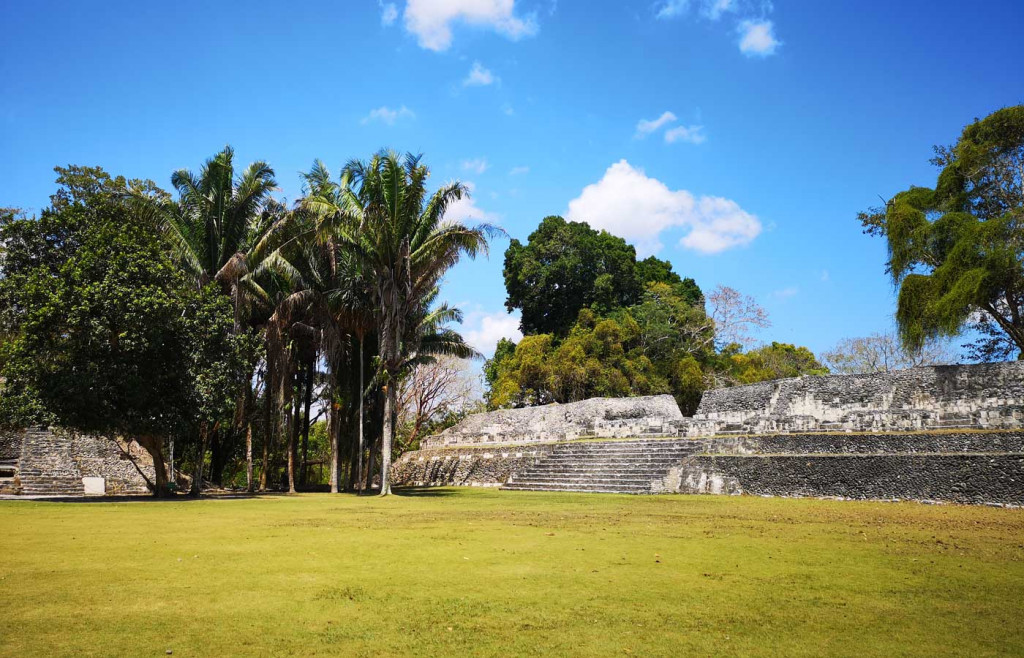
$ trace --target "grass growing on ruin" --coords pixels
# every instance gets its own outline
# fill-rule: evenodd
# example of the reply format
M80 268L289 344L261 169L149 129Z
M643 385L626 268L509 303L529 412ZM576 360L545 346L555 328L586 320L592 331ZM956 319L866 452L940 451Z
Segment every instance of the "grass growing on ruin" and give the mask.
M444 489L412 492L386 499L320 495L233 500L96 503L0 502L0 655L147 656L296 655L644 655L995 655L1024 654L1024 511L954 506L691 496L627 497Z

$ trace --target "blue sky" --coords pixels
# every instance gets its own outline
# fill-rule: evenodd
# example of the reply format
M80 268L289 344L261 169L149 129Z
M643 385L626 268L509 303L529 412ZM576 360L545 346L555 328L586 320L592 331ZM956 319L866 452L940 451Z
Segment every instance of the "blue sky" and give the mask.
M367 157L381 146L423 153L438 182L456 178L472 183L474 198L457 210L460 216L494 221L522 241L549 214L568 215L624 235L641 250L669 260L708 291L722 283L754 296L771 314L774 326L760 336L825 350L840 340L890 328L894 294L883 272L884 244L861 234L855 213L908 186L932 184L931 145L953 142L964 124L1004 106L1024 102L1019 44L1024 2L892 2L689 0L621 2L554 0L451 0L207 3L64 3L0 0L5 37L0 44L0 204L39 210L53 190L53 165L98 164L115 174L151 178L167 188L174 168L196 168L226 143L235 146L240 162L266 158L276 170L282 197L300 196L299 173L320 157L335 171L351 157ZM444 296L467 311L466 333L486 352L518 323L503 312L502 255L508 241L498 240L489 260L461 264L449 275Z

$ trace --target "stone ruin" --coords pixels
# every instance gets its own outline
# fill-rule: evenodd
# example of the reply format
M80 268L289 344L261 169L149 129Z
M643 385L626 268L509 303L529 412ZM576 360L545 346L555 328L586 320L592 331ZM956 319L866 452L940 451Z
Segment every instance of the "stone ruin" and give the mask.
M394 466L398 484L500 486L507 489L641 493L676 492L931 500L1008 505L1024 505L1024 362L930 367L868 375L804 376L706 392L693 418L683 417L671 396L612 399L599 398L568 404L474 414L441 434L422 440L420 450L405 454Z
M66 431L41 428L33 428L17 432L0 434L0 494L32 496L64 496L142 494L149 492L146 482L135 465L141 468L151 482L154 478L152 460L148 453L134 442L115 442L110 439L86 435L73 436Z
M471 415L455 426L420 442L423 448L488 444L515 444L595 438L684 436L695 437L806 432L894 432L966 429L1016 429L1024 427L1024 362L926 367L867 375L806 376L706 391L693 418L683 416L671 395L625 398L593 398L579 402L495 411Z

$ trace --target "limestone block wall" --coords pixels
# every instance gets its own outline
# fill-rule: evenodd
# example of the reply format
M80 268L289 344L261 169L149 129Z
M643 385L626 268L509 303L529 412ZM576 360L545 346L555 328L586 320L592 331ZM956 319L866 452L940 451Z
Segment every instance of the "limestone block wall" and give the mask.
M864 499L934 500L974 504L1024 505L1024 432L969 431L913 434L804 434L703 439L703 453L683 460L678 477L680 493L744 494L793 497L807 496Z
M507 482L513 474L535 463L548 454L554 447L549 444L497 448L478 447L427 449L405 453L392 467L391 476L396 486L499 486Z
M834 497L856 499L934 500L971 504L994 504L1019 506L1024 504L1024 454L996 455L958 454L932 455L859 455L843 457L812 455L697 456L689 458L682 468L683 493L746 494L791 497Z
M706 392L694 417L681 423L681 432L690 436L709 436L719 434L749 434L821 431L858 431L881 432L961 428L1010 429L1024 427L1024 362L930 367L867 375L806 376Z
M626 398L595 398L573 403L494 411L472 415L438 435L423 440L422 445L426 448L486 444L519 444L545 442L591 437L609 438L631 436L675 436L683 417L674 399L669 395Z
M122 450L127 452L152 481L154 474L152 461L147 452L134 442L120 443L121 449L110 439L87 435L75 435L61 429L32 428L13 435L10 443L17 446L17 459L9 462L15 475L7 484L7 493L63 495L84 495L83 477L104 477L106 494L132 494L149 493L144 479Z

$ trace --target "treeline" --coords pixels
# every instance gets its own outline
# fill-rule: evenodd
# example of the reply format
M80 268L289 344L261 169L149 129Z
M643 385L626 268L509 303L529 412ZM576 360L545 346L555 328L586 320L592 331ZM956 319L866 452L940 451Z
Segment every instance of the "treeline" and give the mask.
M275 173L265 162L254 162L238 172L229 147L194 172L182 170L172 174L173 196L152 182L113 177L97 167L58 167L57 191L37 218L9 209L0 214L0 420L4 425L57 424L78 432L136 439L154 459L156 478L151 487L158 496L176 488L164 466L172 457L191 474L191 491L198 493L207 477L219 485L242 481L250 491L284 483L292 492L309 476L309 443L328 460L330 490L363 489L377 476L382 493L389 493L389 465L394 453L400 389L417 368L477 354L451 326L462 313L437 300L442 276L463 257L486 253L489 238L501 231L486 224L471 226L445 220L446 208L469 193L458 181L427 194L428 169L417 156L380 152L367 161L352 160L335 179L318 160L304 177L303 197L289 207L274 199Z
M807 348L775 343L744 351L754 331L770 326L767 313L751 298L721 286L706 296L693 279L680 277L669 262L652 257L637 261L635 249L623 239L580 223L553 216L545 218L524 244L513 239L505 255L504 268L508 311L520 310L523 339L517 344L504 338L485 365L488 404L493 408L575 401L597 396L614 397L673 393L684 413L692 413L707 388L828 372Z

